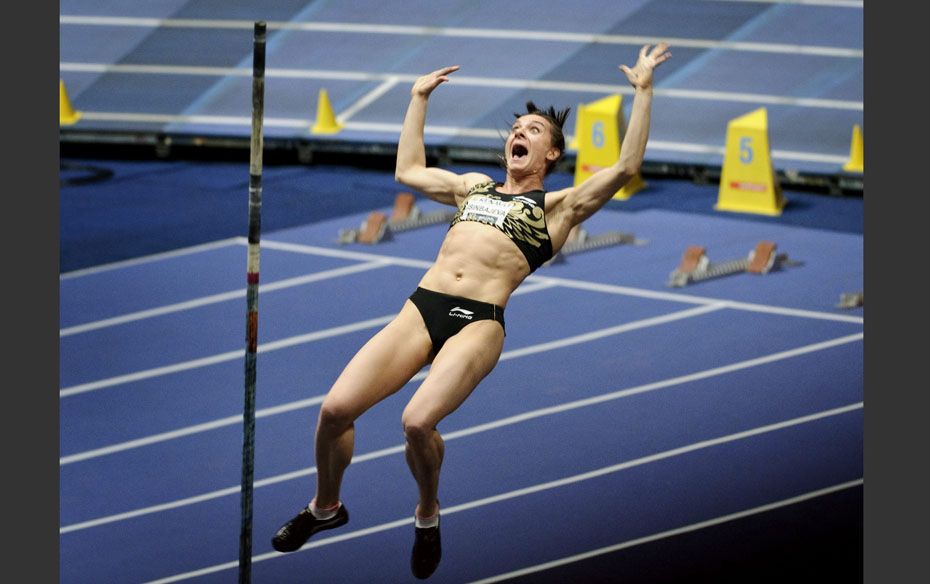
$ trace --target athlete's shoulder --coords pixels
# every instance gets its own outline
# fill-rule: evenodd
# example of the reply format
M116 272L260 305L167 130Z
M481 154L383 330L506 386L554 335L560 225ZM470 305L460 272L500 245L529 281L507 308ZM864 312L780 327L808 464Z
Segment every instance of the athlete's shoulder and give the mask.
M467 190L467 195L490 192L495 188L498 183L489 177L478 173L474 173L474 181L469 183L470 185Z
M470 185L470 191L478 187L496 186L497 182L487 175L480 173L469 173L466 180Z

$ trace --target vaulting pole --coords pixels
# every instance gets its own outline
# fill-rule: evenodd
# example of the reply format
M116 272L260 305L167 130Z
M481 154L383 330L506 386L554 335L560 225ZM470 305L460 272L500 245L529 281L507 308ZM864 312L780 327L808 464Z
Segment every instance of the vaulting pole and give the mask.
M241 521L239 555L239 584L248 584L251 580L252 534L252 510L254 471L255 391L257 347L258 312L257 308L258 294L261 219L263 131L264 87L266 35L266 23L261 21L254 24L252 94L252 118L250 152L249 189L248 253L247 264L247 301L244 405L241 498Z

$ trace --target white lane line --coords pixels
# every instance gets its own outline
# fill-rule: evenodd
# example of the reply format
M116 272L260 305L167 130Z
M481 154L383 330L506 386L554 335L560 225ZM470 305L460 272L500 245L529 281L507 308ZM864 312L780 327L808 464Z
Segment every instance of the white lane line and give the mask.
M562 487L651 463L708 448L859 410L863 408L863 403L859 402L842 407L759 427L753 429L699 442L636 459L559 479L445 508L443 514L448 515ZM305 551L389 530L411 524L414 520L410 517L309 542L294 553ZM723 516L728 517L744 516L760 509L772 509L786 505L786 501L798 502L816 496L861 484L862 478L762 506ZM236 567L238 561L219 564L151 581L146 584L162 584L179 581ZM252 561L257 562L284 557L289 554L270 552L253 556ZM710 524L722 517L691 525ZM687 530L690 526L679 528Z
M313 255L360 261L373 261L378 260L390 262L391 264L415 268L429 269L433 265L433 261L414 259L341 249L277 241L270 239L264 239L261 244L264 248ZM242 245L247 245L247 239L239 237L236 241Z
M239 126L248 126L250 118L238 116L198 115L181 115L115 112L103 112L83 111L83 116L91 121L122 122L164 124L189 124ZM263 126L271 127L307 129L308 119L282 118L266 117L263 121Z
M623 286L545 276L537 276L541 279L548 279L563 287L654 299L701 304L712 303L724 303L731 309L772 314L859 324L865 323L863 317L773 306L720 299L654 291Z
M764 105L780 105L813 108L835 109L859 111L864 111L864 103L859 101L811 98L732 92L662 88L655 88L654 94L670 98L689 99L719 102L724 101L750 103ZM632 93L632 89L624 88L624 93Z
M705 0L713 2L751 2L771 4L787 4L808 5L834 7L863 8L864 4L862 0Z
M794 349L673 378L549 407L539 409L443 434L444 440L448 441L546 416L615 400L746 369L862 340L864 334L857 334L799 347ZM234 486L196 496L60 527L60 534L67 533L149 514L182 507L238 493L241 487ZM311 475L316 472L315 466L255 481L255 489ZM404 445L392 447L359 455L353 457L353 464L404 452Z
M505 361L573 345L592 341L606 337L696 316L725 308L723 304L704 306L593 331L565 338L503 352L498 361ZM223 418L170 431L65 456L60 458L60 466L179 438L242 423L242 415ZM267 417L317 405L323 401L325 394L310 398L287 403L257 411L256 418ZM410 380L411 383L425 378L428 371L421 371ZM524 293L540 290L552 285L541 284L531 289L522 290Z
M242 424L242 415L240 414L206 422L171 431L148 436L92 450L82 452L60 458L60 466L145 446L234 425ZM255 417L259 419L317 405L323 401L324 395L313 397L259 410L255 412Z
M512 296L534 292L551 288L557 287L557 284L553 282L534 281L526 281L522 284L513 292Z
M854 480L813 491L794 497L784 499L738 512L637 538L623 542L521 569L474 581L470 584L489 584L539 572L621 550L726 523L810 500L815 498L864 485L864 478Z
M517 40L587 44L641 45L648 43L654 44L663 40L669 43L672 47L823 56L845 58L862 58L864 53L860 49L830 46L728 41L672 37L662 38L645 36L580 33L534 30L416 26L350 23L340 22L294 22L268 21L268 30L282 30L306 32L321 32L465 38L483 39L492 38L513 41ZM183 19L170 19L61 15L59 21L63 25L142 27L149 28L250 29L254 26L254 21L230 20Z
M99 329L192 309L208 305L246 297L247 288L240 289L211 295L191 300L140 311L124 314L118 316L60 329L60 338ZM389 266L391 262L383 261L373 261L366 263L342 267L267 283L261 284L259 292L262 294L329 279Z
M723 101L764 105L780 105L802 107L864 111L863 101L841 100L735 92L655 87L654 96L662 97L719 102ZM236 76L245 78L251 76L251 69L243 68L159 65L60 62L60 70L74 73L219 76L223 77ZM487 77L460 75L453 78L453 85L514 89L613 94L633 94L633 89L627 85ZM384 84L377 89L379 97L400 82L413 83L417 75L368 73L364 72L285 69L266 69L266 78L329 79L351 81L380 81ZM163 122L170 121L240 125L251 118L242 116L178 116L147 114L130 114L84 111L84 115L99 121L140 121ZM361 125L352 129L372 131L395 131L401 124ZM299 121L285 118L267 118L277 126L289 126ZM496 129L482 129L481 132L500 131ZM305 126L307 120L299 120Z
M141 371L68 387L60 390L60 398L67 397L118 385L193 369L244 358L246 350L242 349ZM336 336L385 325L397 315L390 314L384 316L312 332L258 345L258 353L263 353Z
M60 398L66 397L132 382L213 365L224 362L244 358L245 350L241 349L145 370L67 387L60 390ZM367 329L387 324L397 313L384 316L285 338L280 340L262 343L258 347L258 353L263 353ZM513 294L517 295L553 287L557 284L546 282L539 282L534 285L518 288ZM399 265L408 265L403 262L388 259L384 260L374 259L370 264ZM422 267L418 263L413 267Z
M252 68L157 64L100 63L86 62L60 62L60 70L78 73L114 73L147 74L239 77L250 78L252 74ZM396 75L344 70L297 69L284 68L267 68L265 78L312 79L350 81L387 81L391 79L413 81L416 77L412 75Z
M671 292L656 291L631 287L540 275L531 275L526 279L525 283L546 282L563 287L659 300L697 304L725 304L732 309L827 320L860 324L864 323L864 317L780 307L734 301L724 299L689 295ZM432 262L371 253L332 249L309 245L270 241L264 241L262 245L272 249L315 255L316 254L362 261L382 260L405 266L428 268L432 266ZM239 238L240 243L246 244L245 238Z
M378 99L393 88L398 83L399 79L395 76L390 76L389 78L362 97L349 107L341 111L337 117L337 121L344 124L353 116L360 111Z
M199 253L233 245L239 243L239 237L235 237L178 249L139 257L72 271L60 274L60 280L67 280L108 271L130 267L181 256Z
M773 149L770 153L772 158L778 160L803 160L809 162L813 162L838 165L845 164L848 160L848 156L834 155L827 154Z
M561 348L581 343L589 342L606 337L655 326L698 316L726 308L725 303L706 305L623 324L557 340L512 350L507 352L508 358L520 357Z

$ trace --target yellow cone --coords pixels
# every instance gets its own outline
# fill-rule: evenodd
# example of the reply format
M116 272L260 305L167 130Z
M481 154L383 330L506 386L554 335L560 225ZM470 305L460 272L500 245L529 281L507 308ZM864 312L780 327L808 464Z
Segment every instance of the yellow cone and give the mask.
M753 213L774 216L780 215L787 201L782 193L778 178L773 169L769 145L767 113L766 108L762 107L729 121L727 125L726 145L718 193L718 201L714 209L723 211Z
M854 125L850 149L850 156L848 161L843 167L843 171L864 173L864 148L862 132L860 125Z
M337 122L326 90L325 88L320 90L318 99L316 120L311 129L311 134L332 134L337 133L342 130L342 125Z
M79 112L74 110L68 96L63 80L60 79L60 125L72 125L78 121L82 114Z

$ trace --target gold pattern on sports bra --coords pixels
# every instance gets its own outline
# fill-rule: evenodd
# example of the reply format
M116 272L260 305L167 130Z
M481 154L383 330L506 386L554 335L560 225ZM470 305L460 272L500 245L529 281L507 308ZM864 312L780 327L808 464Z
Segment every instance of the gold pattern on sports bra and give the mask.
M549 239L546 228L544 210L540 207L526 203L517 199L507 213L502 225L497 227L512 239L521 241L537 248L541 247L543 241ZM475 185L459 206L459 210L455 215L450 226L455 224L462 220L462 215L471 199L483 199L503 202L504 198L499 195L489 192L495 183L489 182ZM477 217L465 219L494 225L491 221L483 221Z

